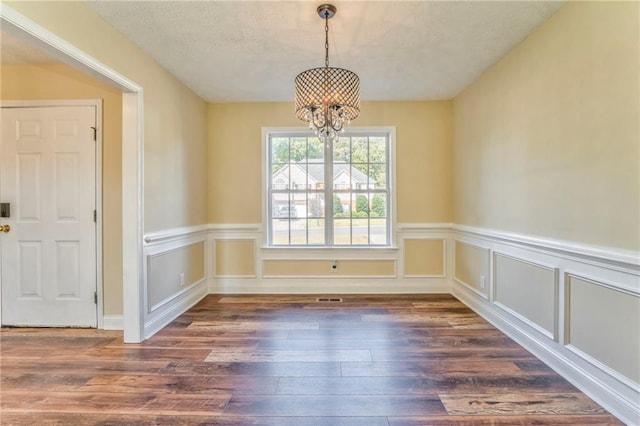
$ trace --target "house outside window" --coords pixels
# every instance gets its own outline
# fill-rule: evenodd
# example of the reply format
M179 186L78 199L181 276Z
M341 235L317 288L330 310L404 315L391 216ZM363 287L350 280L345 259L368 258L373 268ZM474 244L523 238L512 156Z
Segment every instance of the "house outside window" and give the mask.
M392 194L390 181L392 162L391 131L346 131L334 142L323 143L310 132L266 132L267 212L268 246L301 246L356 247L390 246L392 242L391 231Z

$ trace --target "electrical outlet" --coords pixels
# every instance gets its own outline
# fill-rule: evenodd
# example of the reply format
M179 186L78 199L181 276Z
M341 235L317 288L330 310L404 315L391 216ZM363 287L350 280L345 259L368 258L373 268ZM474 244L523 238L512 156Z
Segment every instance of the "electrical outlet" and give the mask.
M181 286L185 285L185 273L183 272L181 272L179 276L179 285Z
M482 275L480 277L480 285L481 289L485 289L486 284L485 283L485 277L486 276Z
M338 262L334 260L332 263L331 268L331 272L337 272L338 268L337 263Z

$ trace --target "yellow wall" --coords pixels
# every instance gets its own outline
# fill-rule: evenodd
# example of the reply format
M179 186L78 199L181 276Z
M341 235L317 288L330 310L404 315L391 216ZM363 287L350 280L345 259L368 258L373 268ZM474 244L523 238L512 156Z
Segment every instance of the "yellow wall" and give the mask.
M456 223L611 247L635 250L640 249L640 192L639 143L640 43L638 2L570 2L456 98L454 104L454 202Z
M0 71L0 99L6 100L51 99L103 99L103 128L102 132L103 142L103 183L103 267L104 311L105 315L122 315L122 187L121 176L122 96L120 92L66 65L43 65L39 66L3 66Z
M144 231L149 232L178 227L202 224L206 222L206 197L202 195L207 193L206 166L207 157L206 126L206 103L111 26L81 2L69 1L56 2L40 1L29 2L19 1L8 1L7 5L143 87L144 93L144 158L145 210Z
M451 222L453 217L452 206L451 163L451 102L376 102L363 104L361 117L351 123L352 127L363 126L396 126L396 165L397 221L401 223L436 222ZM210 223L260 223L262 219L262 127L305 127L303 122L295 118L292 103L210 104L208 114L209 136L209 176L208 219Z
M441 239L430 239L408 238L403 240L404 264L404 276L425 277L445 276L445 240Z

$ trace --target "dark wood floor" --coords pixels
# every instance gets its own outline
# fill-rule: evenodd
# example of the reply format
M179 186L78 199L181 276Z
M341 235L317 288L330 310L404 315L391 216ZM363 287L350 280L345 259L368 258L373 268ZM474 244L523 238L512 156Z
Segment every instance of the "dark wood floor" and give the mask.
M149 340L139 345L125 345L119 332L70 329L2 329L0 336L0 424L51 425L119 424L308 425L568 425L620 424L615 418L542 363L450 295L407 295L403 296L348 296L343 303L317 303L314 296L210 296Z

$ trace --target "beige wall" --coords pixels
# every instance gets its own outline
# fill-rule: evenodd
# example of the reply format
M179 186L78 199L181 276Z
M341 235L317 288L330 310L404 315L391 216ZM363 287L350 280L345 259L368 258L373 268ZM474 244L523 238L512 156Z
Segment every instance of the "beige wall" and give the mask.
M143 87L144 93L144 156L145 212L144 231L148 232L206 223L206 198L207 188L206 171L207 163L206 120L206 103L111 26L81 2L69 1L56 2L40 1L29 2L19 1L4 2L17 11Z
M640 248L640 212L639 125L640 61L639 2L570 2L456 98L454 104L454 199L456 223L611 247L635 250Z
M256 247L255 240L239 239L241 240L216 240L214 245L215 253L215 258L214 277L256 277L255 253Z
M351 126L396 126L397 222L452 222L451 149L451 102L387 102L363 103L361 116L352 122ZM303 122L295 118L292 103L210 104L208 114L209 136L209 178L208 219L210 223L260 223L262 219L262 127L305 127Z
M122 97L120 92L70 67L61 65L21 66L5 66L0 69L0 99L7 100L78 99L102 99L103 103L102 158L103 184L103 267L104 311L105 315L122 315L122 189L121 174Z
M430 239L408 238L403 240L404 268L404 272L405 276L422 277L430 277L445 276L445 240L441 239Z

